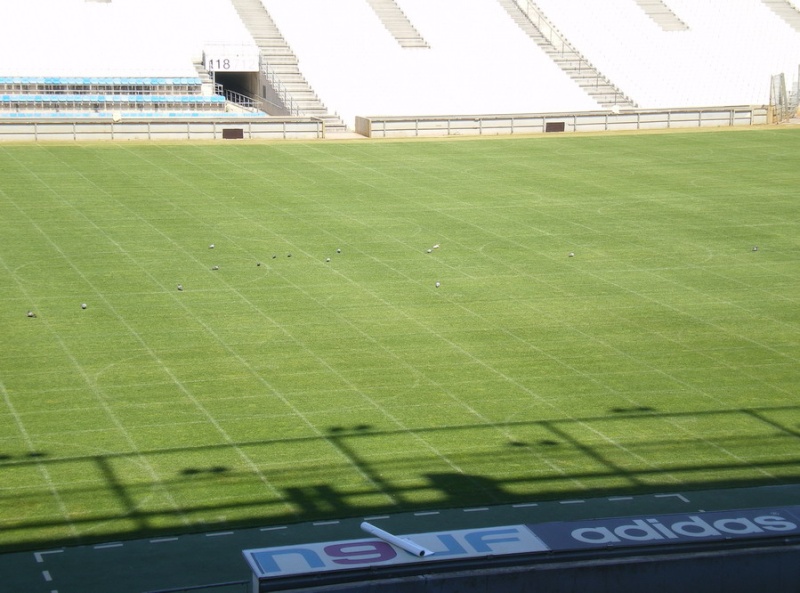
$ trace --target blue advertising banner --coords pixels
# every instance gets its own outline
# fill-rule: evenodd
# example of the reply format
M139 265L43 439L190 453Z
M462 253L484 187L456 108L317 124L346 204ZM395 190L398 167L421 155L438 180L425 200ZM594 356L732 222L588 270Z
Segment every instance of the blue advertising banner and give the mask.
M531 530L554 551L630 546L643 546L747 538L759 538L784 535L800 535L800 505L773 509L758 509L651 516L612 518L584 521L562 522L528 525Z
M370 538L332 542L285 546L242 551L256 578L261 578L346 570L356 568L390 566L453 559L476 558L497 555L521 554L548 551L547 547L524 525L507 526L405 535L401 536L429 550L434 554L420 558L377 538Z
M365 568L375 569L410 564L422 564L445 560L486 558L522 554L599 549L615 547L634 547L771 537L800 536L800 506L647 516L635 516L524 525L515 525L413 534L400 536L432 553L421 558L378 537L243 550L243 553L257 581Z

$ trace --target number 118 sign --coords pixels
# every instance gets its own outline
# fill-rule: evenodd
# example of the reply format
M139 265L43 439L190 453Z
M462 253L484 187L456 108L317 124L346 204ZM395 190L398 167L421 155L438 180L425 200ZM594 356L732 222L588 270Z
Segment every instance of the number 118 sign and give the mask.
M235 72L255 72L259 71L259 52L257 46L219 44L207 46L204 50L204 67L210 72L226 71Z

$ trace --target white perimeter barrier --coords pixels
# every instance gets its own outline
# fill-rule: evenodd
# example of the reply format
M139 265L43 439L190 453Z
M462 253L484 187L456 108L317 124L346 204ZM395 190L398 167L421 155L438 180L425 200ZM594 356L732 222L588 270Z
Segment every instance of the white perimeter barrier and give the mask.
M0 141L77 141L100 140L113 141L130 140L203 140L242 139L316 139L325 137L324 121L314 118L291 117L262 117L255 120L232 118L207 118L123 119L117 122L109 119L5 118L0 113Z
M719 107L641 110L579 112L536 114L490 115L457 116L453 115L433 116L356 117L356 132L367 137L376 138L469 135L498 135L531 134L554 132L593 132L688 128L725 127L762 125L773 123L769 107L765 106Z
M775 123L769 106L735 106L679 109L576 112L538 114L356 117L356 133L370 138L433 137L465 135L511 135L559 132L601 132L754 126ZM0 141L150 140L290 139L320 139L326 137L324 122L316 118L290 117L266 117L255 120L221 119L124 119L116 122L108 119L4 118L0 117Z

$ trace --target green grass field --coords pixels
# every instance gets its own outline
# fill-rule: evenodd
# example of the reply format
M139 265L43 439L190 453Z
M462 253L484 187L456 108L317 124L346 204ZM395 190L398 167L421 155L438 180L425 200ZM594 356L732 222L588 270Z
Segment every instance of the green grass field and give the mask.
M758 131L405 142L19 145L0 147L0 550L146 535L446 507L681 489L798 482L800 478L800 130L764 129Z

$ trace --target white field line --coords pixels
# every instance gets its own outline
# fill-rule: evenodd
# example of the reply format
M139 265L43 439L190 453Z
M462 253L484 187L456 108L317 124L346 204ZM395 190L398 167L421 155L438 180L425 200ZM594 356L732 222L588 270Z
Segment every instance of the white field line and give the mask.
M728 450L717 443L704 437L691 432L677 422L666 417L660 418L675 428L690 434L698 439L715 448L743 464L751 466L759 472L774 479L774 475L758 466L749 462ZM717 398L710 395L683 381L677 379L668 373L664 372L663 374L672 380L685 386L695 391L699 391L705 396L716 401L721 404L723 403ZM705 356L716 362L733 370L741 371L740 367L735 367L720 361L715 358L694 349L687 349L697 354ZM619 349L597 339L598 342L602 343L607 347L612 348L615 352L632 359L637 362L642 363ZM603 279L622 290L626 290L638 296L644 300L646 299L645 295L639 293L623 287L613 282ZM686 349L686 345L675 341L658 332L647 330L651 333L657 335L663 339L669 340ZM665 305L654 299L647 299L653 301L662 306ZM672 307L667 307L674 311L682 314L682 312ZM785 390L781 390L788 395L789 393ZM769 386L769 384L763 381L761 382ZM608 388L612 391L616 393L616 390ZM645 366L652 366L646 363ZM596 275L590 274L596 277Z
M678 378L646 362L643 362L605 341L594 336L589 335L580 329L568 323L562 322L563 325L603 346L612 350L619 355L629 359L638 364L661 374L676 383L682 385L688 389L697 392L701 395L713 400L722 406L724 402L717 398ZM668 341L695 353L699 356L703 356L731 369L741 371L741 368L730 365L718 360L704 352L686 347L686 345L653 330L643 330L664 340ZM611 388L602 382L595 379L595 375L588 375L574 369L573 370L593 381L605 389L624 399L630 401L633 405L638 403L624 396L615 389ZM745 460L737 456L720 445L714 442L704 438L698 437L710 445L743 463L747 463ZM669 424L675 428L686 432L686 429L676 422L668 417L660 417L660 420ZM756 470L770 477L776 476L750 463ZM619 320L624 323L625 319L614 315ZM603 436L600 432L595 430L596 433ZM558 359L559 364L564 363ZM757 379L757 378L747 374L752 378ZM640 456L636 455L637 458L642 459Z
M724 447L714 440L709 439L701 434L699 434L677 423L673 422L671 424L677 429L694 438L695 440L700 441L730 457L735 460L743 466L750 466L763 475L773 479L777 477L774 474L743 458Z
M409 428L377 402L308 348L304 346L307 351L363 398L370 402L374 407L399 427L441 458L457 472L464 472L426 440ZM283 280L308 297L314 300L331 314L347 324L375 346L379 348L400 364L408 369L417 376L424 375L418 368L409 364L383 345L372 336L348 320L342 318L337 311L318 299L314 299L309 293L298 286L276 271L275 273L283 278ZM434 385L459 405L463 407L486 425L492 427L509 439L513 440L513 436L507 428L491 421L438 382L426 377L427 384ZM435 336L453 346L455 344L432 330L393 305L373 291L367 290L361 285L337 271L336 273L351 284L358 286L378 300ZM533 453L539 460L558 473L566 477L567 473L561 468L539 453ZM366 256L407 279L413 279L368 254L361 252ZM482 362L462 349L458 349L477 362ZM580 481L574 478L569 479L578 486L585 487ZM312 256L296 245L296 252ZM266 232L270 232L269 228L258 224ZM281 210L288 215L293 215L289 210ZM231 167L237 167L235 162L229 161ZM324 228L320 230L330 235Z
M611 391L616 395L625 399L632 403L636 403L621 394L616 390L612 389L607 385L599 381L594 377L578 370L570 365L568 365L562 360L547 354L523 339L516 336L513 333L505 331L508 335L536 350L542 354L547 356L559 364L584 377L594 382L605 389ZM628 454L638 459L651 467L657 467L639 455L634 453L610 437L597 430L581 421L582 425L606 440L616 447L620 448ZM607 280L606 278L590 272L585 272L590 276L613 285L619 289L633 294L642 299L650 300L661 306L669 307L674 311L686 315L683 312L664 304L656 299L652 299L635 291L625 288L618 284ZM480 227L475 228L483 234L494 234L498 240L503 240L507 242L515 243L524 249L524 246L515 241L511 238L507 237L502 237L494 233L487 233L486 229ZM651 365L645 363L645 365L658 371L674 381L682 384L694 390L697 389L683 381L679 381L669 374L660 369L657 369ZM453 218L463 225L469 225L474 226L469 222L454 216L448 212L440 212L440 214ZM614 347L615 351L640 364L642 363L627 353L625 353ZM782 353L750 339L750 341L758 345L769 349L779 354L783 355ZM487 322L483 317L476 314L471 310L463 308L467 312L478 317ZM497 258L492 258L497 263L507 267L509 266L504 262L497 260ZM552 287L563 291L560 287L550 283L546 283ZM579 332L596 341L598 340L595 337L586 335L584 332ZM748 339L740 335L734 332L730 332L742 339ZM678 482L680 481L673 475L669 474L669 477ZM597 231L585 225L579 225L595 232ZM726 329L712 324L707 324L713 326L720 330ZM581 331L568 324L563 324L577 331ZM719 403L723 403L703 392L707 397L710 397ZM716 445L731 456L732 454L723 448ZM759 468L755 468L759 471L772 475ZM692 318L699 322L703 321L696 317ZM670 424L676 425L675 423L665 419ZM345 159L347 163L354 164L353 162ZM788 358L795 360L792 356ZM716 362L720 361L710 358ZM537 281L542 281L539 277ZM325 206L320 203L319 206ZM611 345L606 344L609 348Z
M43 324L55 338L62 350L78 373L106 415L122 436L127 445L134 451L138 452L135 442L125 427L106 400L105 394L91 379L57 332L52 329L44 317L39 317L36 321ZM140 454L136 454L139 463L152 479L158 490L178 513L183 523L189 525L189 519L183 514L171 494L160 480L156 472L147 459ZM89 286L92 286L79 270L52 240L16 203L10 202L18 211L26 217L31 225L38 231L54 250L58 252L68 265L80 275ZM20 288L27 297L27 292L20 283ZM8 273L8 267L3 260L3 266ZM48 186L39 180L43 185Z
M283 325L277 322L245 296L234 286L226 282L229 288L258 315L268 321L289 339L302 348L323 367L333 374L371 405L375 409L385 415L390 421L441 459L454 470L461 474L465 473L446 456L418 434L412 431L351 381L334 368L307 345L297 338ZM342 452L330 439L278 390L259 374L248 361L223 340L214 330L195 315L179 300L181 306L222 346L260 382L274 394L310 428L333 447L339 456L346 460L359 474L377 490L381 492L394 504L398 502L396 497L376 482ZM147 221L132 212L137 217L188 257L199 263L202 263L195 255L185 250L171 238ZM157 284L157 279L153 277L138 262L132 260ZM299 253L303 251L299 247L295 250ZM298 290L302 290L297 286L292 284ZM301 291L308 296L307 292ZM234 243L233 239L228 237Z
M514 386L578 424L589 430L594 432L628 454L653 468L656 467L646 460L584 422L578 420L573 416L565 414L563 409L528 388L506 374L478 358L451 340L427 326L390 303L374 292L364 289L377 299L429 333L459 352L470 358L478 365L501 377L504 381ZM473 408L439 383L428 378L429 383L438 387L461 406L466 408L488 426L494 427L506 437L513 440L513 434L507 427L491 421ZM365 333L359 328L350 324L355 329L365 335L375 344L387 352L394 358L417 373L421 372L406 363L395 354L384 347L371 336ZM396 275L401 276L409 281L416 282L413 278L369 254L361 252L363 255L393 271ZM574 373L585 375L573 367L522 340L525 344L569 369ZM554 470L565 476L566 472L541 454L535 453L538 458ZM457 306L469 314L480 319L486 323L490 322L459 303ZM571 478L574 483L581 487L586 487L579 479ZM509 337L519 338L506 331ZM351 279L345 278L350 282L356 284ZM678 481L674 476L670 476L673 480ZM325 205L318 202L321 208ZM335 310L330 312L335 315Z
M36 562L40 564L44 562L45 558L44 557L45 555L56 554L64 553L65 549L57 549L53 550L48 550L44 551L34 552L34 557Z
M98 298L136 340L172 381L177 388L184 394L207 419L210 423L268 489L276 496L280 497L280 494L261 471L252 459L241 449L213 416L164 362L142 337L114 307L101 290L97 288L51 239L31 220L31 224L35 226L45 237L54 249L59 252L68 264L91 288ZM130 255L99 226L82 212L67 202L64 202L88 222L126 257L132 259ZM135 262L156 284L161 284L144 267ZM166 488L160 481L153 471L153 480L160 484L162 488ZM59 195L53 189L40 180L54 195ZM187 518L181 513L182 520L188 522ZM130 440L132 448L136 450L135 444ZM292 507L287 504L287 508L294 513ZM81 374L85 376L84 369L80 369ZM207 330L207 326L198 320ZM175 504L170 494L170 501Z
M389 501L396 503L395 498L350 460L330 439L278 390L253 368L248 361L235 351L207 324L193 313L177 296L171 296L194 320L263 385L300 418L315 434L329 443L337 455L348 462L364 480L386 496ZM284 498L280 493L267 479L252 459L236 443L207 409L163 362L146 342L111 305L100 290L96 290L77 268L74 268L95 291L104 303L170 377L187 398L207 417L209 421L225 440L239 455L264 484L280 499ZM167 293L166 287L101 228L81 211L73 207L76 212L117 248L119 252L131 261L156 285L162 286ZM180 250L200 263L198 259L186 251L171 238L136 213L131 211L134 216L174 245ZM294 339L286 328L275 322L249 301L237 290L237 294L257 312L268 320L290 338ZM283 502L291 513L296 513L295 509L287 502ZM119 201L108 195L109 200ZM87 183L97 186L87 179ZM119 204L129 210L126 205Z
M671 374L638 359L601 339L587 334L583 331L571 324L561 321L563 325L595 342L604 346L642 366L646 367L663 375L674 382L700 394L722 405L722 401L715 397L682 380L678 379ZM537 348L511 332L505 332L506 334L538 351L562 366L596 384L605 390L635 405L639 404L600 380L596 376L581 371L558 358L541 351ZM653 468L658 467L590 425L586 424L585 427L616 447ZM741 462L747 463L742 459L721 446L704 438L702 440ZM659 420L681 430L686 430L671 418L662 416ZM650 330L644 330L672 342L685 348L685 346L657 332ZM676 482L680 482L680 480L667 471L662 470L660 475L667 475ZM759 467L752 465L756 470L771 477L776 477ZM721 362L703 353L689 349L716 362ZM731 365L725 365L732 369Z
M621 290L635 295L643 300L649 300L663 307L668 308L675 312L691 318L696 321L705 324L732 335L744 341L748 341L758 346L762 347L787 358L793 362L800 362L795 357L791 357L777 350L759 342L755 341L735 332L731 332L725 328L705 321L697 317L689 315L656 299L649 297L620 285L607 279L606 277L600 276L589 271L583 272L597 279L610 284ZM643 363L631 355L616 348L593 336L590 336L570 324L561 321L562 324L582 334L591 339L600 343L604 343L607 347L612 348L618 353L640 364L648 367L662 374L675 382L695 391L700 391L701 394L714 400L718 403L723 404L720 400L698 389L684 381L680 381L670 374L647 363ZM693 349L688 349L691 351L708 358L733 370L733 366L725 363L703 352ZM792 395L786 390L770 384L759 377L755 377L747 373L749 377L760 381L764 384L768 386L782 391L788 395ZM551 357L554 360L587 378L594 380L593 376L588 375L580 372L568 365L565 365L562 360ZM685 348L686 346L657 332L650 330L645 330L662 338L673 342ZM523 248L525 247L514 240L507 237L502 237L495 235L498 240L504 240L508 242L515 243ZM441 214L457 219L461 224L472 224L468 222L453 216L448 213ZM622 397L622 395L600 382L600 385ZM552 288L557 289L563 292L563 289L559 286L545 282ZM737 457L725 449L717 445L719 449L736 458ZM598 231L586 225L578 225L594 232ZM493 257L497 264L508 265ZM793 330L794 326L784 323L781 324ZM671 282L685 289L689 289L689 287L683 286L673 281ZM739 308L751 314L754 313L740 306ZM674 426L679 427L678 425L671 421L664 419ZM481 232L486 233L485 229L478 227ZM779 321L769 318L772 322L781 323ZM735 367L735 369L741 372L741 367ZM637 268L631 268L635 271L642 271ZM623 397L632 403L636 403L625 397ZM542 278L535 278L542 283ZM705 296L712 296L698 291ZM520 338L516 338L524 343L526 342ZM567 222L567 221L561 218L561 222ZM764 471L759 468L755 468L759 471ZM665 279L655 274L664 281ZM732 302L728 304L734 305Z
M65 254L61 249L16 203L12 203L17 210L27 218L30 223L73 270L94 292L107 308L142 346L159 365L181 391L208 419L226 441L232 445L239 455L254 471L265 485L278 497L279 493L258 469L253 461L238 447L219 424L163 362L141 336L116 310L104 295ZM89 387L106 413L123 434L131 449L138 452L135 442L100 393L97 387L86 374L78 362L67 349L60 336L54 334ZM174 508L180 513L181 521L186 525L190 524L189 518L184 514L168 490L146 459L139 454L140 459L153 481L164 494ZM127 256L124 250L91 220L68 202L63 201L91 224L111 243ZM55 196L59 195L55 190L35 175L31 175Z
M339 318L388 355L417 376L422 375L429 384L435 386L450 397L453 401L467 410L486 425L494 428L507 438L513 440L513 436L506 427L491 421L468 404L439 382L424 376L423 372L408 363L383 345L371 335L367 333L347 319L342 319L337 311L318 299L314 299L331 314ZM351 284L360 288L393 310L431 334L453 346L455 344L423 324L386 300L340 272L336 271L338 275ZM359 250L360 253L375 262L387 267L400 277L419 283L416 280L388 265L384 262L367 253ZM567 473L540 454L535 454L540 460L562 475ZM327 229L321 228L320 232L330 236L342 243L343 239L332 234ZM458 347L460 351L482 365L487 366L469 353ZM298 218L291 210L281 209L284 214ZM321 208L330 209L324 202L316 202ZM234 161L227 161L232 168L239 166ZM310 294L293 284L307 296L312 299ZM394 240L406 248L411 247L407 244ZM266 232L271 232L269 228L259 225ZM298 247L297 251L312 256ZM584 486L577 480L572 480L579 485ZM364 225L363 221L357 220L358 224ZM413 249L414 252L420 251L418 247ZM285 282L290 283L287 279L281 275Z
M499 374L505 381L517 387L562 414L564 414L563 409L551 403L507 375L489 365L484 361L476 357L439 333L426 326L391 304L372 291L367 291L375 298L382 302L425 330L429 333L434 335L440 340L445 342L454 349L469 357L475 362L495 374ZM437 386L444 392L460 405L470 410L472 414L479 418L487 425L494 427L508 438L513 439L512 433L506 427L490 421L489 419L482 415L439 383L432 380L428 379L429 383ZM569 418L578 423L587 429L594 432L617 447L622 449L629 455L638 459L654 469L656 467L640 456L585 423L579 421L573 417ZM412 369L413 372L419 373L419 370L410 366L392 352L388 350L384 347L371 336L365 333L357 327L350 324L355 329L364 335L377 346L381 347L385 351L402 364ZM403 273L379 260L373 256L363 252L361 253L367 257L393 271L396 275L401 276L410 281L416 281L415 279ZM544 456L537 453L536 456L553 469L565 476L566 472L551 462ZM570 369L573 373L578 373L577 369L565 364L564 362L545 353L537 348L536 350ZM484 319L462 305L457 305L471 315L478 317L485 322L489 321ZM580 481L573 478L572 481L581 487L585 486ZM320 207L326 207L323 203L317 202ZM232 167L236 166L235 162L229 162ZM329 309L331 314L336 315L335 311ZM290 215L290 211L284 211L284 214ZM674 476L670 476L673 480L678 481ZM321 230L327 234L331 234L323 229ZM324 303L320 303L320 305L327 308ZM269 233L268 228L263 229ZM355 284L352 280L348 279L347 280ZM403 247L409 247L407 244ZM335 237L340 240L341 238Z
M62 516L67 523L72 537L76 537L78 534L77 526L69 520L69 512L63 499L45 464L36 459L35 464L42 477L51 493ZM0 379L0 391L3 395L3 399L11 414L26 446L31 453L36 450L34 443L24 425L11 400L10 396L4 383Z
M800 363L800 359L786 354L741 335L733 333L740 339L764 348L774 353L784 357L792 364ZM673 280L652 272L647 272L662 280L677 286L687 291L698 293L706 297L713 296L686 285L681 284ZM759 377L745 373L749 378L758 380L765 385L774 389L782 392L787 395L793 395L795 394L783 388L773 385ZM716 362L730 369L740 371L748 367L740 366L734 366L709 354L707 356ZM720 301L726 305L739 309L745 312L751 316L760 315L756 312L754 312L731 301ZM791 324L767 317L770 322L783 327L797 332L798 328L796 324ZM740 283L749 288L754 288L752 285ZM693 352L700 353L695 349L688 349ZM784 299L794 303L794 300ZM730 278L719 276L727 280Z
M602 281L610 284L620 289L670 309L694 320L704 325L714 327L719 330L754 344L771 351L780 356L786 357L796 362L796 358L788 356L784 353L774 349L765 344L763 344L731 331L725 328L690 315L656 299L648 297L610 281L606 277L597 275L589 270L584 270L585 274ZM563 223L568 223L588 230L598 235L603 235L596 229L583 223L578 223L568 219L548 215L552 218L555 218ZM495 233L487 233L494 234L498 240L515 243L524 249L525 246L513 240L513 237L500 236ZM473 226L472 223L456 218L460 223ZM496 215L499 210L493 209L486 214ZM486 230L481 227L476 228L487 235ZM451 216L449 213L443 212L439 213L445 216ZM778 320L772 319L770 320L776 323L783 323ZM714 216L713 212L708 215ZM550 257L551 261L556 258ZM639 268L633 268L635 271ZM787 326L793 329L793 326Z

